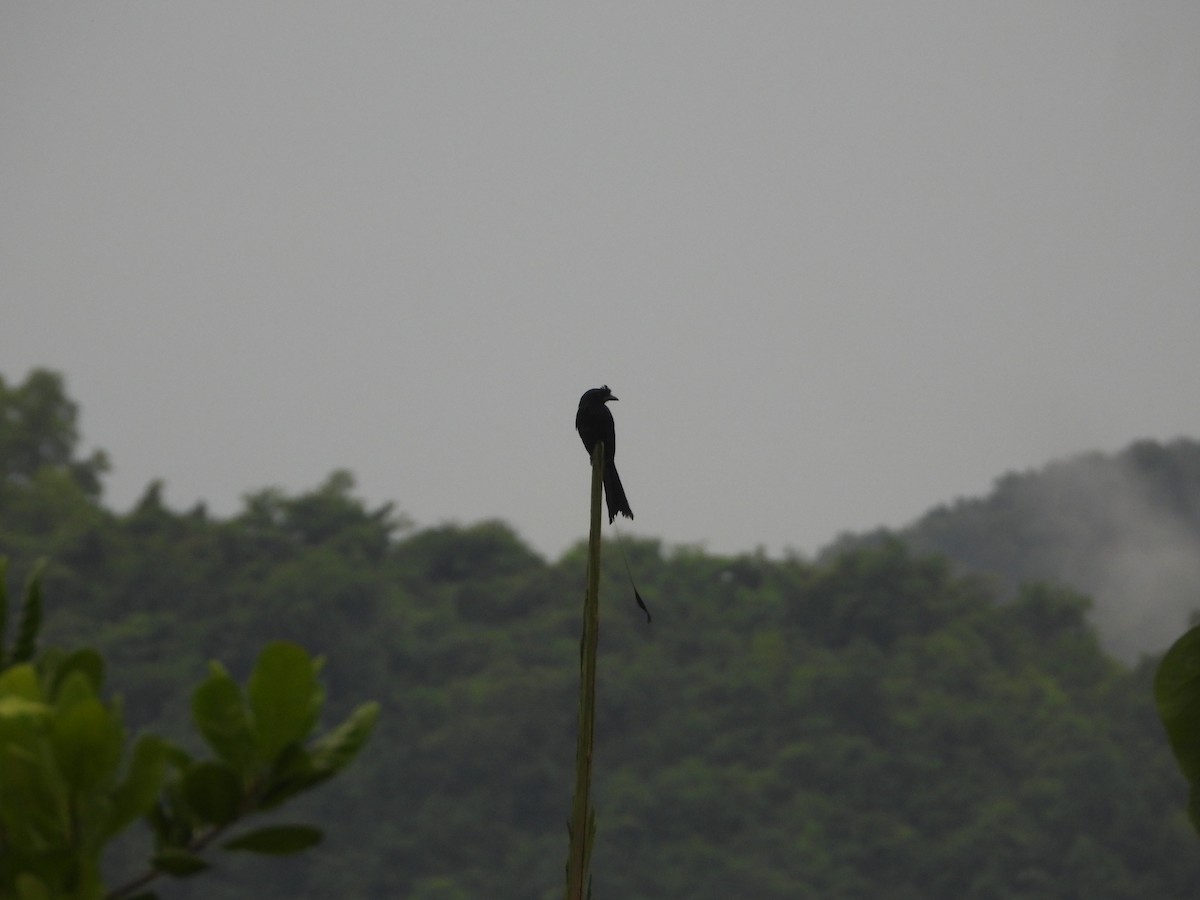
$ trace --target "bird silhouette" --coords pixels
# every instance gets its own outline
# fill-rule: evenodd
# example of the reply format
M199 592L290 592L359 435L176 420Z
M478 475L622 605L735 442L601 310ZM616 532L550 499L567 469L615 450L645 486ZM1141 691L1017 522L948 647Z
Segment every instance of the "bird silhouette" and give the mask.
M604 461L603 482L610 523L614 521L618 512L633 520L633 513L627 499L615 465L615 426L613 417L606 404L617 399L606 384L601 387L588 390L581 396L575 421L575 426L590 457L597 442L602 442L604 446Z

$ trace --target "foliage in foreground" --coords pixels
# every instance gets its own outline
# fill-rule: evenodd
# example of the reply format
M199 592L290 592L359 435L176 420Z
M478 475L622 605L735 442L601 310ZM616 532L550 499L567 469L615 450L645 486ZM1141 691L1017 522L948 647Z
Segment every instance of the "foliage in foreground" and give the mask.
M1193 827L1200 833L1200 625L1196 625L1180 637L1166 653L1156 672L1154 688L1158 711L1180 770L1189 782L1188 811Z
M229 835L248 816L274 808L333 776L355 756L369 736L379 711L375 704L362 705L334 730L311 740L325 696L316 676L321 665L297 645L277 641L264 648L244 690L218 662L192 696L194 724L215 755L197 758L162 737L144 732L129 746L120 700L104 698L104 658L92 648L35 650L42 604L39 578L31 578L22 603L16 639L9 653L4 647L7 600L4 559L0 559L0 896L28 900L94 900L153 896L142 889L161 875L190 876L210 867L204 852L213 843L226 850L273 854L294 854L317 844L322 832L308 825L274 824ZM101 870L102 855L117 836L143 817L153 826L154 849L145 871L115 889L106 890Z

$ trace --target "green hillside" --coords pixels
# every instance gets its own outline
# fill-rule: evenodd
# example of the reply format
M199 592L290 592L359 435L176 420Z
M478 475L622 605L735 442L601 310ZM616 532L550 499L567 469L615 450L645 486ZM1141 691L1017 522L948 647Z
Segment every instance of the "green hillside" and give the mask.
M594 877L595 897L724 900L728 898L1090 898L1192 898L1200 884L1200 845L1184 814L1185 792L1154 713L1149 660L1131 668L1104 654L1087 619L1087 600L1063 587L1029 586L1001 605L992 586L891 539L809 561L751 556L722 557L635 540L625 547L656 621L647 627L613 553L602 591ZM77 459L74 408L54 376L44 372L0 389L0 548L21 578L40 554L52 558L45 585L48 640L102 649L128 719L185 739L187 692L215 656L242 679L262 644L283 637L323 655L332 721L364 698L380 700L384 712L375 736L354 765L302 803L302 812L327 827L329 840L304 858L223 864L216 874L161 886L163 898L363 898L537 900L561 897L573 760L583 547L553 561L542 560L500 521L417 530L389 507L371 508L358 499L346 472L299 496L259 490L229 519L164 507L157 484L127 513L106 508L100 498L103 458Z

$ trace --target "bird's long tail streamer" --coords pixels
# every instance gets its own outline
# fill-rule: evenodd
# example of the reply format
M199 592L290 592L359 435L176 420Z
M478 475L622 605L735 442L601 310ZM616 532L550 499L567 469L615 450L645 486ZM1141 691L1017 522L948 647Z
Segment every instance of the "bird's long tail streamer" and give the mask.
M652 617L650 612L638 590L635 583L630 565L624 549L624 541L620 533L619 526L614 526L617 533L617 544L620 550L629 581L637 604L646 615L647 624L652 623Z

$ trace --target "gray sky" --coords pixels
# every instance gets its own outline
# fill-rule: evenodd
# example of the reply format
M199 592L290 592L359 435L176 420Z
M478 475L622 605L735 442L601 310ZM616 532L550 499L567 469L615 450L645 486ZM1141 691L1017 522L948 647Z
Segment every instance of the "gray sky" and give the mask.
M571 423L580 392L606 382L617 393L618 461L637 520L627 531L722 552L818 548L843 530L902 524L939 501L987 491L993 476L1088 448L1117 449L1135 438L1200 434L1200 5L1188 2L481 4L421 3L4 4L0 11L0 369L11 380L37 365L63 370L84 412L85 443L111 452L108 501L126 509L153 477L165 478L169 503L232 513L244 492L273 484L303 491L346 466L371 502L393 501L421 525L502 516L539 550L555 555L586 532L588 465Z

